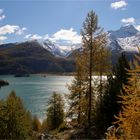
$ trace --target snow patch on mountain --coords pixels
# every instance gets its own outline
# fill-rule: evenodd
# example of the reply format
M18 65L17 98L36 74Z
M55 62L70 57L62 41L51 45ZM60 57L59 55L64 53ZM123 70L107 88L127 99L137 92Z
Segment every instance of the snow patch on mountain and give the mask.
M113 31L108 31L107 34L108 38L108 42L107 47L112 51L118 52L125 51L130 51L137 52L138 50L137 46L138 48L140 45L140 32L132 25L122 26L119 30ZM48 38L46 39L39 39L33 41L35 42L40 44L40 46L44 47L46 49L56 56L59 57L66 57L71 54L74 50L78 50L82 45L82 43L75 43L69 42L62 40L64 41L53 41ZM29 40L32 42L33 40Z
M138 47L140 47L140 33L137 34L137 35L129 37L123 38L119 38L117 39L119 44L124 50L131 51L138 51Z
M53 43L51 40L47 39L45 40L37 40L40 45L49 51L53 54L58 57L66 57L69 53L70 52L73 50L80 48L82 46L80 44L76 44L64 43Z
M108 34L108 44L107 46L112 50L133 51L137 52L138 50L139 45L140 47L140 33L133 25L130 25L122 27L118 30L114 31L109 31Z

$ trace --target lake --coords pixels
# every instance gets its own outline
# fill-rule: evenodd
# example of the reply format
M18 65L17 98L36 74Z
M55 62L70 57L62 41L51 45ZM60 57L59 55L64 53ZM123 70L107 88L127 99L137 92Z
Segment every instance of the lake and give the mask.
M5 86L1 88L0 89L0 99L5 99L13 89L16 93L18 97L19 96L23 99L24 105L33 115L37 115L41 120L45 118L46 116L47 103L48 99L52 94L54 92L59 92L57 93L65 94L69 92L67 86L67 84L70 84L73 78L73 76L55 76L49 75L45 77L43 77L40 75L30 75L30 77L15 77L12 75L2 75L1 74L0 79L8 81L10 85L9 86Z

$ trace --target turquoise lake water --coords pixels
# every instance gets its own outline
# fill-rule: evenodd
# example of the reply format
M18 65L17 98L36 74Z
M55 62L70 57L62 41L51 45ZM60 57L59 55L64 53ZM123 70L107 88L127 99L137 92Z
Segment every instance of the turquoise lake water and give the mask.
M1 88L0 89L0 99L5 99L13 89L16 93L18 97L19 95L23 100L25 106L33 115L37 115L41 120L45 118L46 114L47 104L48 99L52 94L53 92L57 92L63 94L65 94L69 92L67 86L67 84L70 84L73 78L72 76L50 76L42 77L39 75L30 75L30 77L15 77L12 75L2 75L1 77L0 75L0 79L8 81L10 85L9 86L5 86Z

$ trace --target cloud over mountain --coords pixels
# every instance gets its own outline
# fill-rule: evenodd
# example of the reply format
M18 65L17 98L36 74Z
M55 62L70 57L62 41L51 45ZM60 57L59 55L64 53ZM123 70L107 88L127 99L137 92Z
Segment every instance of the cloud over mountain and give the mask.
M8 37L7 35L12 35L10 34L18 35L22 35L23 34L26 29L27 31L27 28L23 27L21 27L17 25L5 24L7 25L0 26L0 43L1 43L9 38ZM4 10L2 9L0 9L0 21L4 19L6 17L4 13Z
M1 26L0 29L0 41L3 41L7 39L6 35L10 34L14 34L19 35L23 34L25 30L27 30L24 26L23 28L17 25L12 25L6 24L8 25Z
M0 36L0 41L3 41L7 39L7 37L5 36Z
M81 36L79 35L78 34L76 31L75 32L73 28L69 28L71 29L66 30L68 29L60 29L58 32L54 33L51 39L51 40L55 42L58 41L66 41L68 43L76 44L81 43Z
M33 34L27 34L24 38L28 40L38 40L43 38L43 37L37 34L31 35Z
M132 24L136 23L135 22L135 18L131 17L129 18L124 18L120 21L123 23L127 25Z
M44 40L48 39L55 43L56 43L60 42L58 43L73 44L77 44L81 43L81 39L82 39L80 35L72 28L68 29L61 29L53 34L54 35L49 36L48 34L42 35L42 36L38 34L29 34L25 36L25 39L32 40L39 39Z

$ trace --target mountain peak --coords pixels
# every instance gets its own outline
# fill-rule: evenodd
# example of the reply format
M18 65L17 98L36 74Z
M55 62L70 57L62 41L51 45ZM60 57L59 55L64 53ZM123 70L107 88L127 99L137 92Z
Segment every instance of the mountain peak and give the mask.
M125 25L127 26L123 26L119 29L115 31L111 31L107 32L113 37L118 38L124 38L134 36L139 32L133 25Z
M138 30L132 25L125 25L127 26L122 26L119 30L127 32L132 32L136 34L137 32L138 34Z

